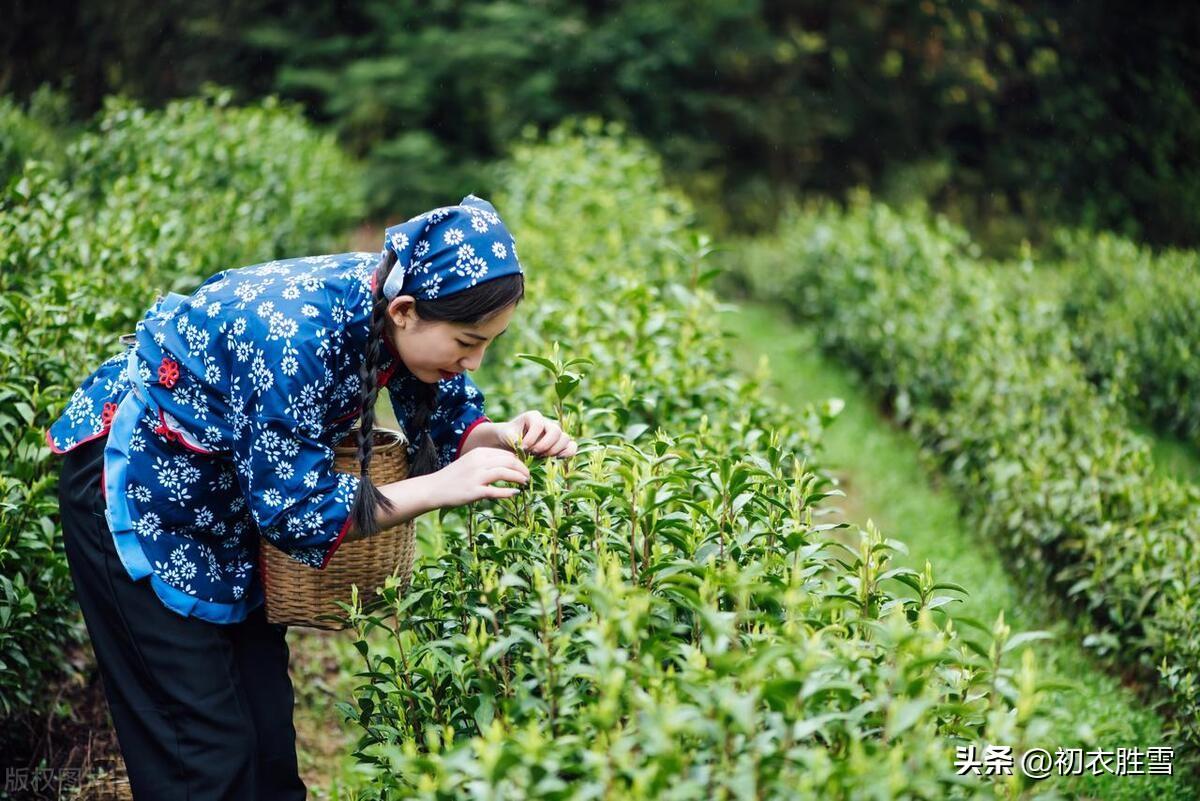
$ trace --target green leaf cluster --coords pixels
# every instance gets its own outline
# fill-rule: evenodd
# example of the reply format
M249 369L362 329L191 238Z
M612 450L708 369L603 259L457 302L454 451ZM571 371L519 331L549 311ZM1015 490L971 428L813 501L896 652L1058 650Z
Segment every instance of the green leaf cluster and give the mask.
M43 434L89 371L123 349L117 337L129 331L160 292L187 291L216 271L311 249L342 232L362 207L355 169L327 134L316 133L294 108L270 100L247 108L230 107L228 94L214 93L151 111L114 97L91 126L61 148L23 147L23 163L0 193L0 709L5 718L37 707L46 678L61 673L63 647L83 634L60 536L56 490L60 458L51 454ZM0 106L0 120L9 119L11 106Z
M1123 391L1093 384L1088 377L1106 357L1080 362L1078 350L1105 353L1103 342L1130 342L1126 334L1143 323L1120 313L1087 321L1084 330L1098 334L1095 340L1077 337L1063 322L1063 305L1056 291L1046 292L1040 282L1048 275L1027 263L989 264L964 231L919 207L897 209L877 202L862 192L845 207L816 203L793 210L777 237L746 247L740 269L757 294L783 300L797 316L816 322L822 346L858 370L898 421L910 427L970 510L981 535L997 542L1031 593L1050 590L1093 626L1083 644L1117 660L1158 688L1165 712L1173 716L1179 744L1200 745L1200 606L1200 489L1155 472L1147 442L1133 431ZM1154 351L1146 344L1147 372L1164 368L1151 382L1174 380L1166 354L1184 337L1182 321L1159 326L1191 301L1130 287L1134 315L1159 301L1162 317L1151 314L1140 337L1162 336ZM1080 270L1103 270L1090 290L1080 284L1081 308L1124 267L1081 255ZM1104 238L1077 253L1112 253L1117 246Z
M901 544L875 531L831 523L822 499L838 492L813 460L829 415L813 409L786 420L754 381L739 376L714 321L720 305L687 254L703 249L686 202L664 188L659 160L618 126L589 121L522 143L497 179L506 189L496 201L517 238L530 283L511 355L489 385L498 412L555 405L582 449L570 462L530 459L533 481L515 498L444 513L430 535L408 588L393 586L344 608L358 635L362 682L342 711L362 730L355 755L373 778L359 799L411 799L1016 798L1035 791L1020 777L958 777L953 764L956 743L1010 743L1018 753L1045 738L1050 689L1039 684L1028 635L950 616L962 588L888 563Z
M1035 260L1038 271L1055 275L1052 285L1060 290L1064 319L1073 331L1075 350L1095 384L1123 394L1135 414L1195 445L1200 445L1200 255L1195 250L1171 249L1156 251L1115 234L1060 230L1049 248Z

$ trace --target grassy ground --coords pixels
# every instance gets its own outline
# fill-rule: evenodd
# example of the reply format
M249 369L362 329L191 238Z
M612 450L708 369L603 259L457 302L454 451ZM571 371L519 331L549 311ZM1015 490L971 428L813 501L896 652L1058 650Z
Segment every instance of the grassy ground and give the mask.
M351 755L354 745L354 732L350 724L343 723L341 713L333 705L339 701L350 702L352 689L357 681L353 674L361 668L361 658L352 646L353 633L290 627L287 635L291 654L290 667L296 699L294 722L297 733L297 753L301 775L308 788L308 797L313 801L343 801L352 797L359 783L354 769L355 761Z
M726 315L722 327L734 337L732 344L745 370L754 370L761 355L769 358L778 399L798 407L834 396L845 400L845 410L827 433L825 462L839 477L848 496L842 510L847 520L863 525L871 518L885 535L905 541L910 553L897 562L921 570L927 558L934 566L935 576L959 583L972 591L957 612L989 622L1002 611L1014 630L1047 629L1055 637L1036 648L1042 676L1070 684L1076 691L1064 694L1057 703L1059 717L1049 747L1077 745L1079 735L1093 739L1092 748L1144 747L1164 744L1162 721L1137 695L1099 665L1079 644L1080 635L1068 621L1057 620L1038 598L1028 597L1009 576L995 547L965 526L954 498L939 488L923 464L915 441L881 417L869 395L849 371L820 354L812 330L792 324L783 314L759 305L745 305ZM1075 778L1057 785L1068 797L1107 799L1195 799L1198 790L1185 784L1181 777L1104 776ZM1161 456L1187 462L1179 452L1168 447Z

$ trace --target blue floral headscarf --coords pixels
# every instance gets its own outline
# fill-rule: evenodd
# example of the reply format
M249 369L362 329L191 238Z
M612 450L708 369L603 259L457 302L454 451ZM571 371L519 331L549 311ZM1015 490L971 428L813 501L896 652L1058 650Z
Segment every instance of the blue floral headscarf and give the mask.
M401 294L409 294L419 300L429 300L454 294L491 279L524 272L517 258L515 241L490 203L472 194L463 198L459 205L436 208L386 230L384 248L395 255L396 260L382 288L388 301Z

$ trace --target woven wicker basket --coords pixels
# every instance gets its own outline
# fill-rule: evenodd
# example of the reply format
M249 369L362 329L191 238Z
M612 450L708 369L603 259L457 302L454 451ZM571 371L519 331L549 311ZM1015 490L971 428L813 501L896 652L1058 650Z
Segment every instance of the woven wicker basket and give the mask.
M361 599L365 599L390 576L397 575L405 589L411 578L414 550L414 522L409 521L366 538L347 536L324 569L319 570L293 559L264 539L260 541L259 565L265 591L267 620L272 623L332 630L343 630L345 612L335 604L335 600L351 603L351 584L358 584ZM401 432L376 426L369 475L377 486L405 479L408 474L405 441ZM335 471L358 473L356 430L352 432L335 447Z

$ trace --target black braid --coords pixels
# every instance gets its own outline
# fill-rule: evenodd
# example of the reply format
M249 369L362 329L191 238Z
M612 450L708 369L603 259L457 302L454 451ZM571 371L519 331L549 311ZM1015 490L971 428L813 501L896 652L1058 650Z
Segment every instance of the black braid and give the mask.
M375 406L378 394L377 376L381 350L381 340L385 333L385 316L388 303L383 293L383 285L397 257L388 249L384 254L376 268L370 333L364 359L360 368L362 410L358 429L357 456L360 466L360 489L352 508L353 524L363 538L378 534L377 506L382 505L386 511L392 511L394 506L373 483L369 477L368 470L373 450L373 433L375 421Z
M437 408L437 384L421 383L423 393L412 419L412 430L419 433L419 446L410 468L410 475L415 476L433 472L438 469L436 445L429 432L428 421Z

